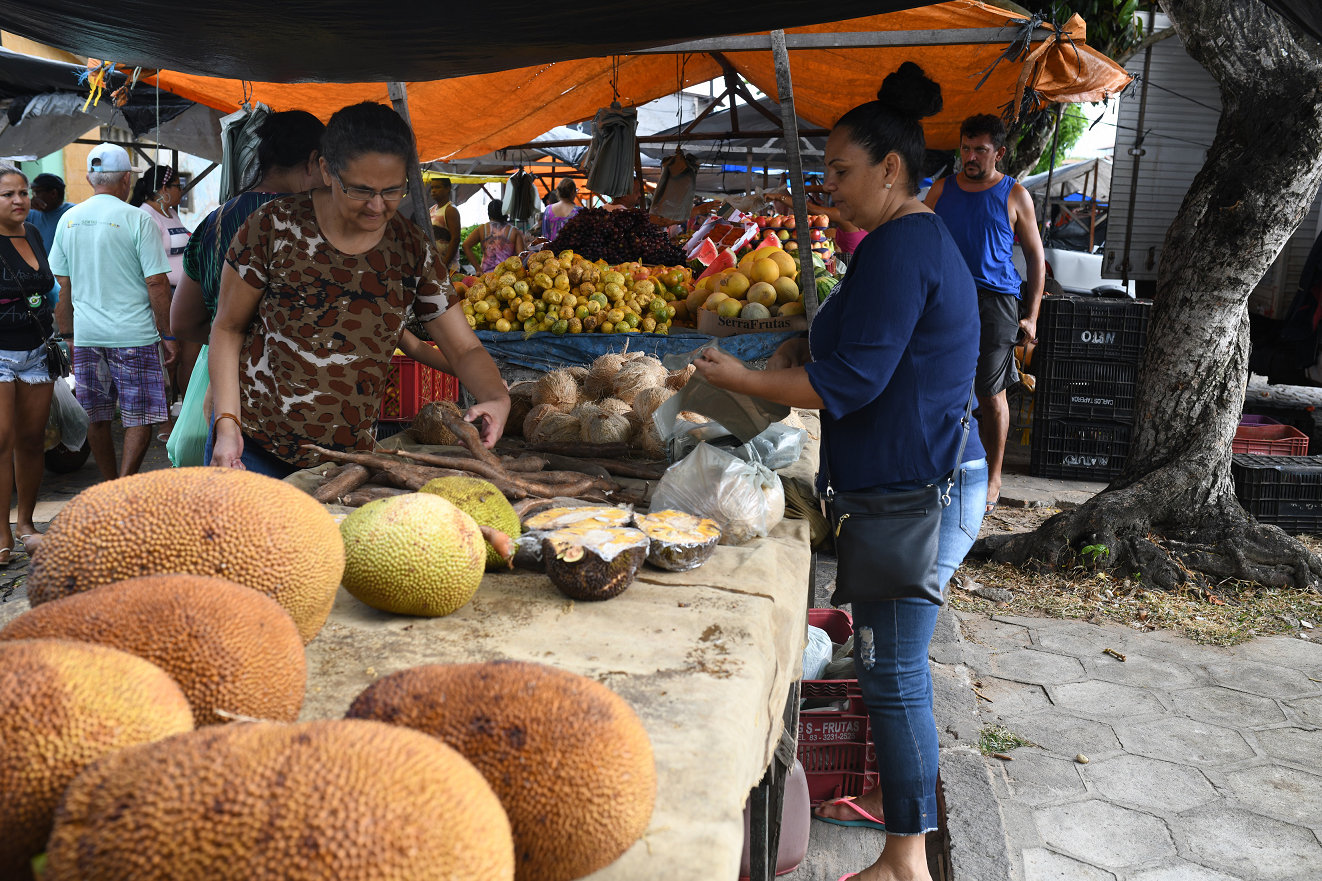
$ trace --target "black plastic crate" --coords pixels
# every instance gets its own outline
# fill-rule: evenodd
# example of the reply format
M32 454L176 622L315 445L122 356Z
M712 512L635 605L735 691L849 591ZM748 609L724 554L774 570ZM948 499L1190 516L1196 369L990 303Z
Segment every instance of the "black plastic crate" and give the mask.
M1062 478L1101 481L1108 481L1119 476L1129 453L1131 442L1131 427L1121 423L1059 419L1035 420L1032 435L1030 463L1030 474L1035 477Z
M1273 524L1289 532L1322 532L1322 456L1269 456L1257 454L1233 454L1231 470L1237 497L1246 510L1261 522Z
M1151 300L1118 299L1070 296L1048 296L1042 300L1037 330L1038 346L1035 352L1035 364L1047 359L1084 359L1138 363L1146 344L1151 308Z
M1036 375L1034 419L1067 418L1131 423L1134 410L1137 365L1117 362L1089 361L1066 359L1044 360L1036 366Z

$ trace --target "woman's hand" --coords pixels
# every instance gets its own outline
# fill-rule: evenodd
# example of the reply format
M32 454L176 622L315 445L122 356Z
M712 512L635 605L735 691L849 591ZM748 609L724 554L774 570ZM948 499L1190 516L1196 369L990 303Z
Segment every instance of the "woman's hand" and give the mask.
M734 391L743 391L743 385L751 372L740 360L712 346L705 350L693 363L703 378L713 386Z
M502 435L510 412L511 402L507 395L478 403L470 408L465 415L466 422L475 423L480 417L485 420L480 429L482 443L488 449L492 448Z
M768 360L767 370L777 370L790 369L803 366L811 361L808 339L804 338L795 338L782 343Z
M246 470L241 460L244 444L240 427L229 418L222 418L215 423L215 439L212 459L209 464L216 467L232 468L239 470Z

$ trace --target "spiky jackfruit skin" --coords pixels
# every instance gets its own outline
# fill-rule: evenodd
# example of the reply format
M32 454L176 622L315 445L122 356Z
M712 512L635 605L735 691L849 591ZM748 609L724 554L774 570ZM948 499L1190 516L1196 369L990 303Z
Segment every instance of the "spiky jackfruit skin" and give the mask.
M33 606L107 584L144 575L179 573L222 578L253 588L277 601L296 622L305 645L317 634L329 614L344 566L343 549L335 521L320 503L290 484L247 471L207 467L152 471L95 485L76 496L55 519L32 560L27 592Z
M138 749L122 750L87 768L69 787L59 807L49 846L45 881L163 881L183 878L222 881L277 878L285 881L407 879L411 881L510 881L514 875L510 826L500 804L482 775L456 751L420 732L370 721L325 720L298 724L258 722L208 728Z
M477 664L424 666L401 671L374 682L353 703L347 716L380 720L431 734L458 750L482 772L505 807L513 829L518 881L567 881L583 877L614 862L645 832L654 807L657 779L651 742L640 720L628 703L595 680L543 665L509 660Z
M175 680L191 704L197 727L227 722L217 711L290 723L298 718L306 688L306 663L302 641L293 619L272 599L249 588L225 580L189 575L158 575L131 579L45 603L14 619L0 631L0 641L18 639L67 639L104 645L141 657L159 666Z
M373 501L350 514L341 524L346 560L343 585L354 597L374 608L391 613L434 617L448 615L467 603L480 585L486 561L486 545L476 521L444 498L428 493L414 493Z
M522 531L518 515L502 492L489 482L475 477L447 476L430 481L419 491L436 495L446 499L473 518L479 526L486 526L504 533L514 540L518 539ZM491 570L508 568L508 564L490 543L486 542L486 569Z
M110 752L192 730L193 714L179 686L161 669L141 658L108 647L72 641L43 639L0 642L0 878L27 878L30 859L44 851L58 801L72 779L89 764Z

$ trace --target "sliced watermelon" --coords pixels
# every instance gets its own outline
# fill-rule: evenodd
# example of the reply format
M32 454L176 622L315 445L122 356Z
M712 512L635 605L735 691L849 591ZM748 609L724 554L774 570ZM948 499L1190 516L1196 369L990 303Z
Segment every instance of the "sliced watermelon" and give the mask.
M769 232L758 246L754 250L766 247L771 247L779 249L783 247L779 238L774 232Z
M719 255L707 264L707 268L698 278L698 280L713 275L726 269L731 269L737 266L737 258L735 253L731 250L727 248L720 251Z
M709 238L704 240L692 256L698 260L705 266L709 266L717 259L719 252L714 243Z

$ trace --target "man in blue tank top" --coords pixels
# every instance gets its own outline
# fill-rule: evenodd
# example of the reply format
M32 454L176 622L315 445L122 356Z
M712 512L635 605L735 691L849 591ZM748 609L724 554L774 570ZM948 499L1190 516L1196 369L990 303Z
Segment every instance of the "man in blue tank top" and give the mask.
M987 511L991 511L999 500L1002 464L1010 420L1006 389L1019 379L1012 352L1018 343L1035 339L1037 317L1045 279L1043 247L1038 233L1034 203L1025 188L995 167L1005 154L1006 128L998 116L976 115L961 124L960 171L933 184L924 202L942 218L968 265L977 285L981 329L975 388L980 407L978 427L989 465ZM1016 235L1023 251L1029 279L1021 280L1012 259Z

